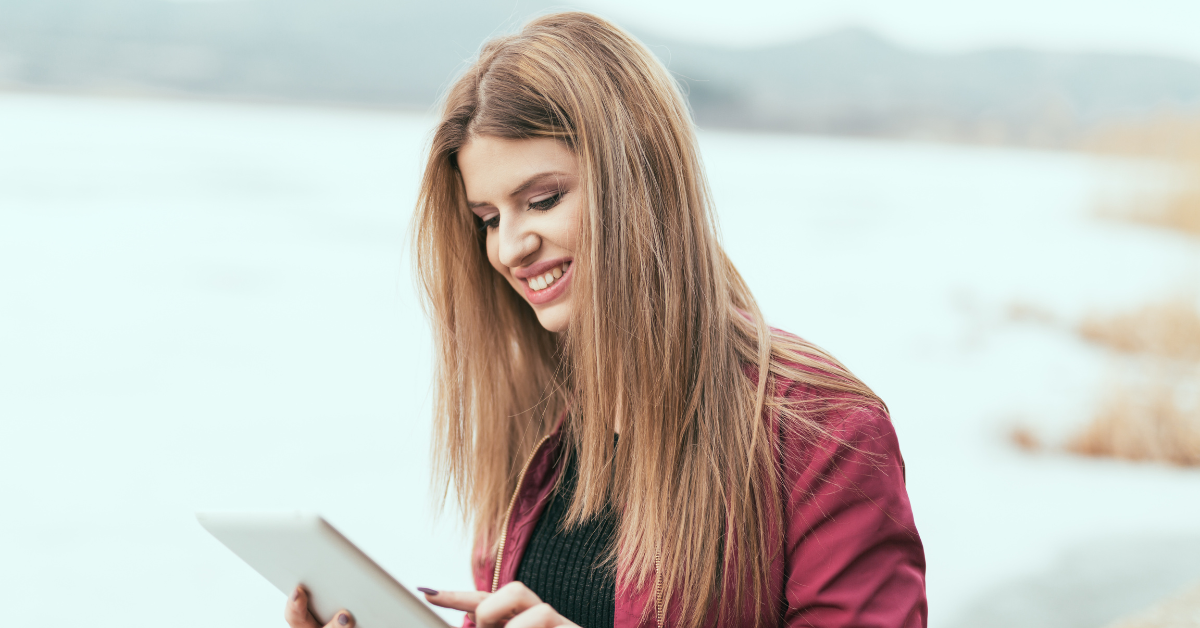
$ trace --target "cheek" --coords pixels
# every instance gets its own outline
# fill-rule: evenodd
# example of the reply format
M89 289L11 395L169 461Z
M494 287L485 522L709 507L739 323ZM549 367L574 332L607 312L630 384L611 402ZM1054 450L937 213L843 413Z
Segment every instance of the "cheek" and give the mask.
M560 214L561 219L556 229L556 241L559 245L573 253L576 252L583 217L582 204L578 202L573 202L562 209L568 210Z

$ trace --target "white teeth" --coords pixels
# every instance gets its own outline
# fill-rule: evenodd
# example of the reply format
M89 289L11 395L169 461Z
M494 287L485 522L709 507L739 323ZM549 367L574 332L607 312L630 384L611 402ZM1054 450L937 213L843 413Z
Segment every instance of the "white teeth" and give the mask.
M540 291L545 289L552 284L565 273L571 262L567 262L558 267L554 267L543 275L531 277L527 279L528 285L535 291Z

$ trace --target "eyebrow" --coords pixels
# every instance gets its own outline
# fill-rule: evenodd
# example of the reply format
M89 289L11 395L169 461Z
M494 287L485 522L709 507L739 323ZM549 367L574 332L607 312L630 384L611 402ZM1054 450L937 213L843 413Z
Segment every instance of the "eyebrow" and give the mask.
M554 176L567 177L567 173L555 171L545 172L536 174L528 178L508 194L509 197L517 196L535 184L546 178ZM474 208L492 204L485 201L468 202L468 208Z

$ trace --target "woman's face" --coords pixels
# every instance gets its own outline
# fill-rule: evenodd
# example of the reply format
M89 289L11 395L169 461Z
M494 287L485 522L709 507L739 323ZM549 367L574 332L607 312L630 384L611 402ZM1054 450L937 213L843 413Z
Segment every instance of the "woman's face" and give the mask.
M512 140L477 135L459 150L458 161L469 207L480 220L486 233L486 251L491 264L533 308L541 324L550 331L560 332L566 329L572 313L571 284L576 245L581 222L583 198L579 190L578 162L575 155L561 142L548 138Z

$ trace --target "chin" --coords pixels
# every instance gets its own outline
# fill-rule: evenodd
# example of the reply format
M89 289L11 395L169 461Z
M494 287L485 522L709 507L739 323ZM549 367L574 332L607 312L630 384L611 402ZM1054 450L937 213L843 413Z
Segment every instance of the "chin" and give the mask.
M540 324L546 329L551 332L558 333L566 330L569 324L570 318L570 311L569 304L563 303L544 308L535 308L535 312Z

